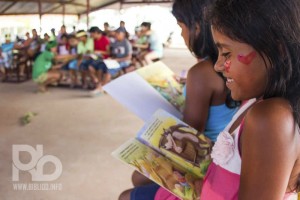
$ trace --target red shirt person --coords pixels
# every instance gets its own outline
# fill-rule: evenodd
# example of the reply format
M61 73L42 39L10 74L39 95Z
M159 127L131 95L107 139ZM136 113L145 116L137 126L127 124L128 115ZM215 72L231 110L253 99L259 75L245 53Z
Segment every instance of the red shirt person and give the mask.
M91 38L95 39L94 40L94 53L99 54L101 54L104 59L109 57L109 51L110 43L109 38L106 37L100 29L101 28L95 27L91 27L89 31L90 33Z

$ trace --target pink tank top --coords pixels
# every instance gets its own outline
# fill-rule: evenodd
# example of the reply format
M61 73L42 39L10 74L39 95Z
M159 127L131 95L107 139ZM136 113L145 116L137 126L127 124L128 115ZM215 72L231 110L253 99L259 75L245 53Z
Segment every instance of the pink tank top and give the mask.
M239 143L240 126L236 128L232 134L229 134L229 130L233 124L241 114L251 106L257 100L253 99L243 105L235 115L232 120L227 126L219 135L215 144L213 148L211 156L213 160L209 167L205 177L203 181L203 185L200 200L238 200L238 194L240 182L241 163L241 159L238 145ZM178 200L180 199L170 193L166 189L161 188L156 192L155 200ZM285 194L284 200L297 200L297 194L293 193Z

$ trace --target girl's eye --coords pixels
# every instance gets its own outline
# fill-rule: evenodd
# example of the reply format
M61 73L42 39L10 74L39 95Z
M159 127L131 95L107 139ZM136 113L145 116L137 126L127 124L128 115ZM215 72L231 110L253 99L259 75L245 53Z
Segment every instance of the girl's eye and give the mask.
M230 52L226 52L221 54L225 59L228 59L230 56Z

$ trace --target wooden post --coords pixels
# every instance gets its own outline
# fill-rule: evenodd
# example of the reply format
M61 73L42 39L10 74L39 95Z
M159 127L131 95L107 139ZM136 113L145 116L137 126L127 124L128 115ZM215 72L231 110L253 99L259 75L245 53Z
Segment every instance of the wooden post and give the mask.
M62 20L62 24L65 25L65 5L63 2L62 7L62 13L63 19Z
M90 6L90 0L87 0L87 13L86 11L87 17L87 31L89 28L89 20Z
M39 26L39 32L41 35L42 29L42 5L41 0L38 1L38 6L39 18L40 26L39 24L40 28Z

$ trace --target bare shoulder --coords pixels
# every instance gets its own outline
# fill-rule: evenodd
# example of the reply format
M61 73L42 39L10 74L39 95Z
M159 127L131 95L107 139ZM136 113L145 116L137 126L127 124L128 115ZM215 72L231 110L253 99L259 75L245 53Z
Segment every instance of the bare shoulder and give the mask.
M190 69L188 72L188 79L198 83L201 82L205 82L205 84L210 84L212 79L221 79L214 70L213 65L214 64L210 61L209 60L201 62L200 62L196 64L192 67ZM211 81L208 81L209 80Z
M300 165L299 161L300 157L300 139L298 127L293 116L293 110L289 102L282 98L272 98L257 103L249 109L245 117L245 121L241 139L242 161L242 173L243 191L245 192L249 186L247 180L254 176L254 174L258 175L258 180L269 179L272 175L276 174L276 178L274 180L261 185L261 195L265 191L269 191L275 195L276 191L283 190L287 192L293 191L297 184L297 180L300 172ZM257 179L253 178L252 181L257 183ZM256 164L252 165L254 159ZM259 191L256 187L254 191ZM275 192L271 190L276 188ZM250 176L251 172L254 173Z
M282 98L272 98L256 103L247 113L245 117L245 128L251 131L245 131L249 133L249 137L259 139L263 139L260 141L272 141L276 144L281 145L286 145L294 143L295 138L299 137L296 130L296 123L293 116L293 111L288 101Z

